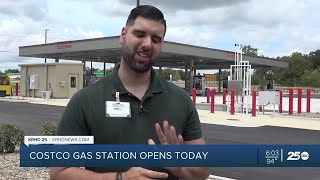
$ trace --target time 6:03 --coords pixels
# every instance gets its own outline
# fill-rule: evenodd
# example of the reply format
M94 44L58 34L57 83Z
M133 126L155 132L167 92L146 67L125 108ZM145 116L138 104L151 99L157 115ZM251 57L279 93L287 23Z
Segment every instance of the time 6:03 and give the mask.
M266 150L265 155L268 156L279 156L280 154L279 150Z

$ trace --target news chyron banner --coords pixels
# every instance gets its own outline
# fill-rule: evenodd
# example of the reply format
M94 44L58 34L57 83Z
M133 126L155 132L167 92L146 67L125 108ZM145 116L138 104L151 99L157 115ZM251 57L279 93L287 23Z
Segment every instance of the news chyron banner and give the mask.
M42 136L34 137L25 140L25 144L20 146L20 166L23 167L135 167L139 166L144 167L320 167L320 145L248 145L227 145L223 144L195 145L111 145L93 144L93 137L89 136ZM48 141L48 144L41 141ZM42 138L48 138L43 140Z

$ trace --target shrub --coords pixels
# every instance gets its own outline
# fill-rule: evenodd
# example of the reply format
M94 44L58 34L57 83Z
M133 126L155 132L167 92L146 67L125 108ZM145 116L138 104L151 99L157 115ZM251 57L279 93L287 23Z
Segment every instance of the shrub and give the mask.
M24 140L24 133L22 130L15 126L10 124L4 124L0 126L0 153L11 153L15 152L16 148L16 146L19 146Z
M51 136L52 136L56 135L57 125L56 123L48 121L49 122L45 122L42 124L42 128L40 132L42 135Z

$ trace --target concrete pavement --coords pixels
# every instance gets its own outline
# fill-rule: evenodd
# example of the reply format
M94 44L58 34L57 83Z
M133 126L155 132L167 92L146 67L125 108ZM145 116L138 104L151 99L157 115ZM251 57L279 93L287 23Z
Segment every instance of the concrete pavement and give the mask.
M57 106L66 106L68 103L70 99L50 99L34 98L30 97L12 96L7 96L5 97L0 97L0 101L18 102L26 102L34 104L52 105Z
M230 115L229 113L222 111L215 111L215 113L210 113L210 111L198 109L199 116L202 123L222 125L230 126L243 127L250 127L271 126L284 127L304 129L313 130L320 130L320 118L313 118L301 117L289 116L285 114L277 114L279 113L272 114L272 112L267 112L264 114L257 112L257 116L253 118L251 114L236 113L235 115ZM0 101L21 102L26 102L35 104L39 104L59 106L65 106L69 103L69 99L49 99L35 98L25 97L14 96L8 97L0 98ZM197 101L199 104L203 103L204 97L197 97Z

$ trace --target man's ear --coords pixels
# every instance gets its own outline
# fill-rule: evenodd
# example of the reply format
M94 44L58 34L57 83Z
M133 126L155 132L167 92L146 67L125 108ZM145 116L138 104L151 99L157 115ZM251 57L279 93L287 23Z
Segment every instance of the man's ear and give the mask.
M123 42L127 31L126 27L123 27L121 31L120 38L120 42L122 45Z

